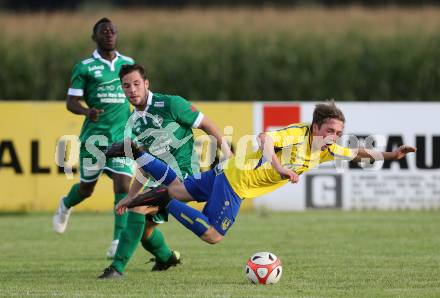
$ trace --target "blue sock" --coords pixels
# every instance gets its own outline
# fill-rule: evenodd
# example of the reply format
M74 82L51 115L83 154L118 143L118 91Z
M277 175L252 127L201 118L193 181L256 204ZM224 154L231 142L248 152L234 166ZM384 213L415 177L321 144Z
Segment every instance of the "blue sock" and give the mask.
M206 232L210 225L209 219L205 215L199 211L187 205L186 204L175 199L172 199L168 205L168 211L182 224L189 229L199 237L203 235Z
M168 186L172 181L174 181L177 176L175 172L171 167L160 160L151 155L147 153L144 153L136 160L143 170L151 175L154 179L160 183Z

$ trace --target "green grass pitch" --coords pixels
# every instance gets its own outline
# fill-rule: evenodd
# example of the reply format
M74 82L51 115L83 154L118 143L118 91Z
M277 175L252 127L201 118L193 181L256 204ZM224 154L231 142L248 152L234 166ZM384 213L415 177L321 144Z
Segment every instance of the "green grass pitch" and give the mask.
M182 251L183 265L164 272L150 272L151 264L145 264L150 257L140 246L128 266L123 280L97 280L96 278L109 263L105 258L105 252L111 240L112 214L74 213L65 235L56 235L51 230L51 214L0 215L1 242L0 247L0 296L33 296L170 297L397 297L440 297L440 211L406 211L384 212L379 211L349 212L328 210L299 213L242 213L224 241L216 245L205 244L180 225L174 219L161 227L165 234L171 247ZM280 257L283 265L283 276L278 284L269 286L254 285L245 280L244 265L249 257L257 251L271 251Z

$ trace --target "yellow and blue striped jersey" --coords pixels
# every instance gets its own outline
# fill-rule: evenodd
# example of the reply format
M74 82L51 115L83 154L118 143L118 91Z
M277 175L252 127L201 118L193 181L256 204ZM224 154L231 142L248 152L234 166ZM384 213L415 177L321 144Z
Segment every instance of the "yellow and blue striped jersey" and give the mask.
M350 159L353 155L352 151L348 148L342 147L336 144L332 144L316 150L312 150L312 140L310 124L302 123L296 123L276 131L265 133L273 139L275 152L280 161L283 166L292 170L297 174L301 174L317 166L321 163L338 159ZM229 183L236 193L242 198L253 198L272 191L287 183L289 181L281 177L279 173L274 169L270 163L266 161L261 150L244 154L239 154L229 159L223 168Z

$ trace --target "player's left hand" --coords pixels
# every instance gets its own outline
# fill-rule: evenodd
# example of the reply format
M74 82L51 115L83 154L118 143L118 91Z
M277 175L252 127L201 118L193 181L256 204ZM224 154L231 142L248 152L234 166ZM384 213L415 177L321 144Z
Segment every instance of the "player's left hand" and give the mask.
M287 179L292 183L298 183L299 181L299 175L297 174L293 171L289 169L282 167L278 170L279 173L283 179Z
M120 215L121 215L127 211L127 205L130 203L131 199L130 197L127 197L118 202L119 203L115 206L115 210L119 216Z
M398 149L394 151L396 155L395 158L397 160L399 160L406 156L405 155L409 153L416 152L418 148L406 145L403 145L398 148Z

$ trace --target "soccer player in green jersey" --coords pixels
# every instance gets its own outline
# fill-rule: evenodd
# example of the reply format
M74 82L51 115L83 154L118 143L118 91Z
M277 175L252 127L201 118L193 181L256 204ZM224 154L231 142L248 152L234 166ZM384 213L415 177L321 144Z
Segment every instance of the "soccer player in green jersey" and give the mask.
M149 91L149 84L143 66L136 65L126 65L121 68L120 75L123 90L131 103L136 107L128 123L126 132L130 134L134 142L146 149L149 153L172 166L180 179L198 172L198 166L191 168L194 164L194 143L192 129L197 127L214 138L219 148L222 143L222 136L212 121L198 110L182 97L155 93ZM154 241L162 239L160 231L156 228L157 224L167 220L168 214L164 211L157 213L157 207L140 206L129 210L126 229L122 233L121 238L113 261L110 267L106 268L100 278L113 278L121 276L140 240L143 247L150 251L155 252L156 262L152 270L157 271L167 270L170 266L174 266L180 263L180 253L172 251L165 245L157 246ZM145 174L140 171L132 183L127 198L121 201L128 201L135 197L147 182L143 178ZM224 146L223 151L226 155L230 155L229 146ZM150 242L146 243L149 238Z
M94 25L92 38L96 45L96 49L90 57L76 64L73 69L70 88L68 89L67 108L70 112L85 117L80 136L80 182L73 185L67 195L61 199L59 206L53 218L53 227L54 231L61 234L65 231L72 208L92 195L99 176L104 170L113 181L114 197L114 203L116 204L127 195L133 173L132 161L127 158L110 158L100 164L90 148L104 148L123 139L125 125L130 115L130 109L129 104L122 90L118 74L122 66L134 63L133 59L122 55L116 51L117 37L117 30L114 24L107 18L102 18ZM122 216L115 213L113 240L106 256L112 258L116 250L120 235L126 224L126 215ZM84 100L87 106L82 105L81 100Z

